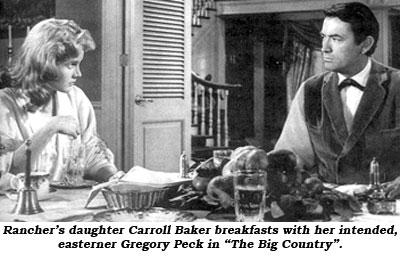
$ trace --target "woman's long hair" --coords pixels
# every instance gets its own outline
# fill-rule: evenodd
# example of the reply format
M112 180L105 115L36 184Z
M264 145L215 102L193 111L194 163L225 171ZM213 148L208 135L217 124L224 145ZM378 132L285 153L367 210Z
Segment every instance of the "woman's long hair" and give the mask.
M50 83L58 80L59 76L58 69L58 65L70 59L78 56L78 50L80 46L86 53L86 51L95 49L95 44L88 30L81 29L73 20L55 19L54 18L44 20L35 25L28 34L17 55L10 69L10 74L12 81L12 86L20 90L26 96L31 100L25 107L29 112L34 112L40 107L47 104L50 100L54 90L50 87Z

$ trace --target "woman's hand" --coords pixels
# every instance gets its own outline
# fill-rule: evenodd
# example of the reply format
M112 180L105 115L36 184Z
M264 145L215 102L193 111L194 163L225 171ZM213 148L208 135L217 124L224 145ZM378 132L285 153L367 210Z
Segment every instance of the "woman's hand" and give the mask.
M100 182L105 182L109 181L113 178L118 178L116 177L120 175L123 173L118 172L117 168L113 165L110 164L102 167L96 171L91 173L86 173L86 176L85 174L84 179L88 179L93 180Z
M76 138L80 135L80 128L78 123L76 119L72 116L55 116L51 121L51 125L55 128L55 132L71 136L71 137Z
M64 134L73 138L74 139L78 137L80 133L80 127L77 120L72 116L55 116L44 126L29 138L31 141L31 149L32 153L31 158L35 162L45 147L50 141L54 134L59 133ZM23 144L14 152L13 164L14 168L10 171L14 174L25 171L26 156L25 152L26 148Z

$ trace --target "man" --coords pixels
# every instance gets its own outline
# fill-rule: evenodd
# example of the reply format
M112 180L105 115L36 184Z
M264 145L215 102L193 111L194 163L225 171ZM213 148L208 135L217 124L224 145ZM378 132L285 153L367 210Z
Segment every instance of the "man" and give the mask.
M400 174L400 71L385 66L377 62L370 57L375 50L379 34L379 25L372 11L362 3L354 2L335 4L324 10L325 16L321 32L324 65L327 72L314 76L304 82L300 87L295 97L281 135L274 149L290 149L298 156L298 166L310 170L316 171L319 177L325 182L341 184L369 183L369 166L374 156L380 165L381 181L388 181L386 189L390 198L400 194L400 179L396 179Z

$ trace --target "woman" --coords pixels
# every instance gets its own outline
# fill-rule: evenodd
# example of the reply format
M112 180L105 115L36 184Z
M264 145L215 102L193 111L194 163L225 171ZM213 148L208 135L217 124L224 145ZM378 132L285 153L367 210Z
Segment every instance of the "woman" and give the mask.
M89 32L79 27L73 20L47 19L39 23L32 28L21 47L9 72L12 83L0 91L0 135L3 141L14 141L19 147L15 150L2 156L0 169L3 173L0 183L0 189L5 189L11 176L24 171L26 167L25 140L30 140L32 153L31 157L33 170L48 170L52 181L63 181L65 174L63 168L63 162L74 146L79 145L85 149L86 154L82 155L84 166L84 178L105 182L118 171L113 162L113 156L96 134L96 121L93 108L89 100L82 90L75 85L77 78L81 77L80 64L86 51L95 50L95 44Z

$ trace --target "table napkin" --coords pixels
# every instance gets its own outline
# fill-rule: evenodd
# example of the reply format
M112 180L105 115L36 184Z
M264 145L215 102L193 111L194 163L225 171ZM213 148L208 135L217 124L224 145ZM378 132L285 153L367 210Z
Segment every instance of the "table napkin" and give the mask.
M143 167L139 166L133 166L127 173L121 177L104 183L99 184L93 187L90 193L86 203L85 208L87 208L89 204L98 193L104 188L108 188L117 191L142 190L150 190L160 188L164 188L176 186L186 182L190 182L193 180L190 178L183 178L179 176L179 173L169 173L158 171L149 170Z

